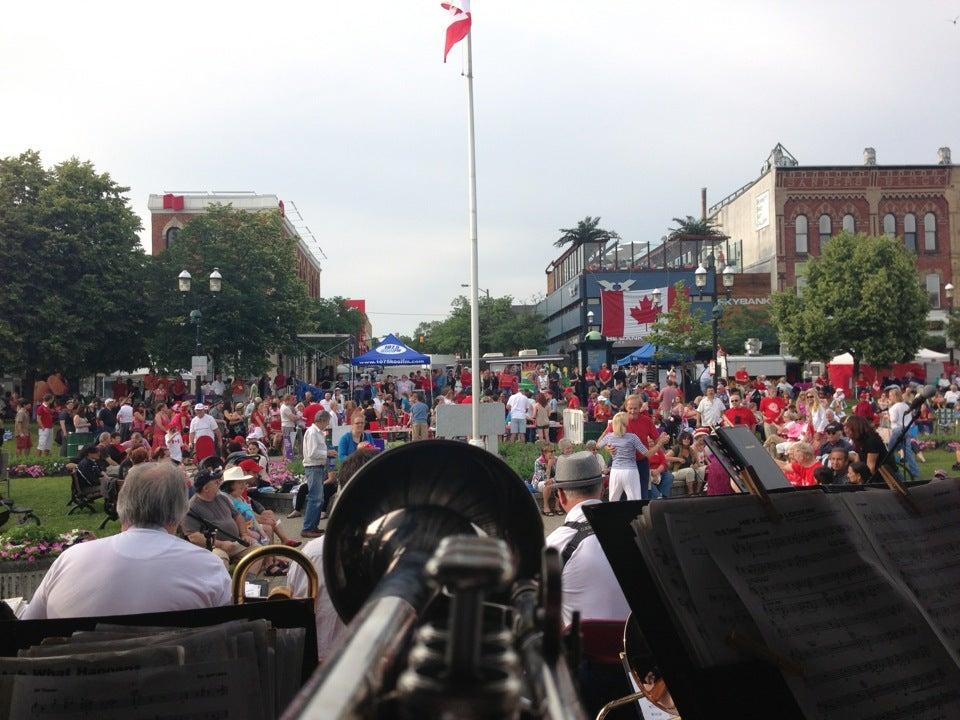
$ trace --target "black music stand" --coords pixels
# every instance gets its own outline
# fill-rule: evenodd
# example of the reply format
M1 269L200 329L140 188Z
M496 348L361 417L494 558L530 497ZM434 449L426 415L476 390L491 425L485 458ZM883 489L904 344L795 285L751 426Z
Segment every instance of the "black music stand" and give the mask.
M683 720L712 720L723 717L735 717L739 720L805 720L779 670L773 665L757 661L705 668L698 667L686 651L677 628L636 543L631 522L638 517L647 501L622 501L583 506L584 511L624 591L627 601L653 653Z

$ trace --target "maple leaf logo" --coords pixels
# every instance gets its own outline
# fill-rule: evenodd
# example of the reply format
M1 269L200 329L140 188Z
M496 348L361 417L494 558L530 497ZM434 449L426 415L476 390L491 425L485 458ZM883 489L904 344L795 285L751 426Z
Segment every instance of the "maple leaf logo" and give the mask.
M659 304L655 304L650 296L644 296L636 307L630 308L630 314L638 324L649 324L655 322L662 308Z

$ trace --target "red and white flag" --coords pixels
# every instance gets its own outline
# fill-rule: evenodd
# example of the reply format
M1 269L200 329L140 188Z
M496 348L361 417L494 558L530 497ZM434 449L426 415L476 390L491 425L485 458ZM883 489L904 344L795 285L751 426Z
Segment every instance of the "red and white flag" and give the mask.
M602 326L601 333L608 338L642 338L650 332L650 326L657 321L660 314L668 310L675 302L676 290L673 286L635 291L601 291Z
M469 4L469 0L456 0L456 3L440 3L443 9L447 10L450 16L450 25L447 27L444 54L444 61L445 63L449 52L455 44L462 40L470 32L471 26L471 16Z

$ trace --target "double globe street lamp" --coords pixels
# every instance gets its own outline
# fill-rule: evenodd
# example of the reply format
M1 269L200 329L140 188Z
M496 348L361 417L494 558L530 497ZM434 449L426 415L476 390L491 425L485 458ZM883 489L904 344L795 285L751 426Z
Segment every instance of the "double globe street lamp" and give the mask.
M189 315L190 321L196 327L195 355L202 356L201 333L201 327L203 315L199 307L190 311ZM192 279L191 273L184 268L178 276L178 289L184 299L191 291ZM215 297L221 291L223 278L216 266L208 277L210 294ZM200 374L196 373L196 396L199 402L201 395Z
M734 283L735 271L731 265L727 265L722 271L718 272L714 256L712 252L707 258L707 266L702 262L694 272L695 280L699 298L703 296L709 273L713 272L713 291L707 295L714 301L711 311L712 321L712 354L714 371L713 376L713 385L716 389L719 378L718 349L718 327L724 311L719 299L718 278L722 284L728 301L729 301Z

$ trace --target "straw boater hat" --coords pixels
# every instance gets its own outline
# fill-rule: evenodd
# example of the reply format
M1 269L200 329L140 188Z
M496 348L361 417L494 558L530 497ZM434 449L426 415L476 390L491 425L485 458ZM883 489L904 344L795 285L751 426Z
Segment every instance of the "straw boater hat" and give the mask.
M588 451L581 451L565 456L560 456L557 461L554 483L557 489L565 490L571 490L594 486L602 482L602 473L599 463L594 455Z

